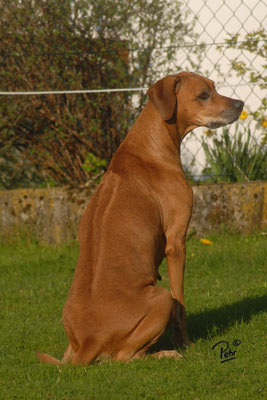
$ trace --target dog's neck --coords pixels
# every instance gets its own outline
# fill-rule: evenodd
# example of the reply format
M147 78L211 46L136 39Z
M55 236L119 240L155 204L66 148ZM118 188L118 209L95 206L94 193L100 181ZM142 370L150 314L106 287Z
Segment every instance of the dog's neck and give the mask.
M194 125L190 125L186 124L178 113L177 109L177 105L176 104L175 110L171 119L165 122L170 135L171 135L172 139L176 145L178 144L179 149L181 144L181 143L185 136L190 132L198 126Z
M130 130L126 137L125 141L133 150L136 145L136 147L140 153L140 148L143 149L144 153L154 154L158 157L162 156L164 157L168 156L173 158L180 162L180 146L183 139L187 133L194 128L183 126L185 125L177 120L176 116L168 121L164 121L159 113L155 113L154 105L149 101Z

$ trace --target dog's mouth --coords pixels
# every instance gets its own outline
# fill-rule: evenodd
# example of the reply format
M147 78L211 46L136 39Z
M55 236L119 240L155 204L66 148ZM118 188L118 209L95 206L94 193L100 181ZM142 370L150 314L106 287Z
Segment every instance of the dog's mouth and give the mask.
M206 126L211 129L214 129L219 128L225 126L229 124L231 124L237 120L238 118L238 117L236 118L231 120L223 121L212 121L208 124Z
M222 119L218 120L212 120L208 122L205 126L211 129L214 129L225 126L229 124L231 124L237 120L238 120L242 110L239 112L234 112L231 110L225 110L222 114Z
M228 123L225 123L217 121L213 121L209 123L205 126L211 129L215 129L226 125Z

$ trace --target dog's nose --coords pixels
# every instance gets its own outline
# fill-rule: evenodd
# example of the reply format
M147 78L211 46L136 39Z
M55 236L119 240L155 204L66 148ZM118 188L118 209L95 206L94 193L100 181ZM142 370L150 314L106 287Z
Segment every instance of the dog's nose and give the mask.
M244 102L240 100L235 100L233 106L234 104L234 109L235 107L237 111L241 113L242 110L244 106Z

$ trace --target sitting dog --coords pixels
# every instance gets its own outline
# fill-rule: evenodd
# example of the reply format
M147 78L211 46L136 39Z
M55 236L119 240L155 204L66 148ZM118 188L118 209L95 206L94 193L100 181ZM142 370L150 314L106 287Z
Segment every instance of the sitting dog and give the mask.
M155 343L171 321L174 329L174 346L189 344L187 333L183 286L185 263L185 240L192 209L192 190L186 181L180 158L180 145L186 134L197 127L218 128L237 120L245 103L218 94L212 81L194 73L182 72L157 81L148 91L148 102L115 154L80 223L79 232L80 253L73 281L63 313L63 321L69 343L62 362L47 354L36 354L41 361L57 364L65 363L84 364L97 360L108 359L127 361L144 356L151 345ZM156 285L158 276L158 267L166 255L167 261L170 291ZM163 356L179 358L179 353L175 350L157 352L153 355L159 359Z

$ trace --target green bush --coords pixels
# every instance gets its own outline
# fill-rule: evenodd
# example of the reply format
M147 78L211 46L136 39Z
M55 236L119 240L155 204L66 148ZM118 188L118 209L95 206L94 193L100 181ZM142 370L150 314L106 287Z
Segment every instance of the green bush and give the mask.
M0 86L3 91L23 91L105 89L136 87L146 87L162 75L162 66L167 75L166 59L171 64L177 57L177 42L180 46L197 37L193 32L194 24L187 25L183 10L179 2L133 0L130 8L128 2L96 0L90 2L83 0L48 1L40 0L16 0L1 2L0 47ZM131 92L117 92L115 93L52 94L45 96L0 96L0 161L4 166L4 173L0 164L0 186L7 188L22 186L31 186L33 181L39 186L39 182L44 183L79 185L87 183L92 177L92 169L83 166L88 164L88 152L97 158L109 162L147 98L144 92L135 96L135 107L133 107ZM188 62L194 67L193 61L198 50L191 52ZM166 39L170 45L163 52L162 48L166 46Z
M90 174L96 182L97 183L99 182L105 170L107 165L107 161L103 159L101 159L97 157L92 153L88 153L85 162L82 167L86 171L90 173Z
M251 133L251 129L249 127L246 132L242 132L240 128L236 128L234 135L230 134L229 129L225 127L222 132L221 138L218 138L218 134L212 137L212 144L208 144L207 139L202 139L202 145L205 153L207 165L202 172L209 182L237 182L261 180L267 180L267 164L266 145L259 146L255 141Z

